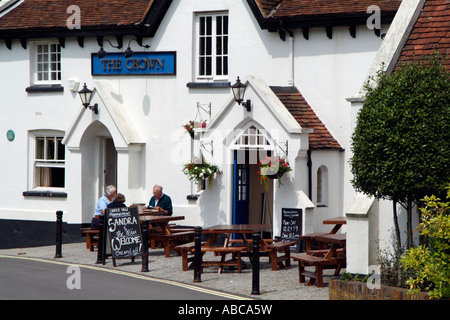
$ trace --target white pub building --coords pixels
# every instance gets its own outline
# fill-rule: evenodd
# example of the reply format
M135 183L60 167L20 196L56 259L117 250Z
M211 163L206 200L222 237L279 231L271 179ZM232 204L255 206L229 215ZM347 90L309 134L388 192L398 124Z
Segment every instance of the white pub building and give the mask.
M171 197L175 215L182 215L184 225L205 227L228 223L266 223L272 225L272 237L280 236L283 209L301 209L301 234L330 231L330 226L322 223L324 219L346 215L351 208L359 209L350 179L351 136L355 123L357 109L348 100L362 87L401 1L220 0L1 0L0 5L0 179L0 246L37 245L52 240L56 211L63 211L65 239L80 237L80 227L90 224L97 199L103 195L104 187L113 183L126 198L126 204L148 204L154 184L163 186L163 192ZM221 172L210 182L192 182L183 172L184 165L196 158L218 166ZM282 157L292 169L279 179L270 179L267 187L260 182L259 163L267 156ZM366 273L368 265L376 263L366 250L347 261L348 271ZM245 96L239 105L231 88L238 78L246 87ZM363 238L347 244L349 248L368 247L363 228L357 230ZM196 126L192 137L184 127L190 120L207 126ZM84 87L93 93L83 106L79 93ZM388 238L393 230L389 221L382 234ZM350 232L350 221L342 231Z

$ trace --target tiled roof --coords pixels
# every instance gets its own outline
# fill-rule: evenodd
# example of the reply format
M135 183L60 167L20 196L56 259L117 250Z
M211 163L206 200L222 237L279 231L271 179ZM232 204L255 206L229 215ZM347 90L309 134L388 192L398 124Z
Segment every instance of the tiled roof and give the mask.
M287 109L298 122L302 128L314 129L313 133L309 134L309 149L334 149L343 150L341 146L331 134L301 94L296 87L279 87L271 86L272 91L274 92Z
M140 24L143 20L147 11L153 0L128 0L124 2L123 0L25 0L20 4L0 19L0 30L13 29L44 28L65 28L67 20L72 14L67 12L67 8L72 5L76 5L80 8L81 18L81 28L97 26L118 26Z
M431 54L437 50L442 54L450 54L450 1L446 0L427 0L406 42L398 61L403 62L412 60L414 56L418 57ZM448 59L443 62L446 67L450 70L450 60Z
M265 17L270 17L278 19L283 18L301 17L327 15L344 14L367 14L367 8L372 5L376 5L380 8L382 12L396 12L402 0L280 0L255 0L255 1Z

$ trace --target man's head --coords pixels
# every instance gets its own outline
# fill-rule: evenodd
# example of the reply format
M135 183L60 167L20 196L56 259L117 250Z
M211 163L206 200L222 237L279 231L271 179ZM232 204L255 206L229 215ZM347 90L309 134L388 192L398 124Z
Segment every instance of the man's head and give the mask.
M154 195L156 199L158 199L162 196L162 192L163 190L162 186L156 185L153 188L153 197Z

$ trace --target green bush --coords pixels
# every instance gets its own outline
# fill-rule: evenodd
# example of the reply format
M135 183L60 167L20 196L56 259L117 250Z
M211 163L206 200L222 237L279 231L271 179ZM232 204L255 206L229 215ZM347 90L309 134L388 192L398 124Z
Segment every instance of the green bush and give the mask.
M432 299L450 298L450 202L440 202L440 198L432 197L425 197L425 207L421 209L422 215L419 227L420 234L428 239L427 243L416 248L409 249L401 259L402 267L406 270L411 270L416 274L407 281L411 293L417 292L422 290L427 291ZM450 186L447 193L447 199L450 199Z

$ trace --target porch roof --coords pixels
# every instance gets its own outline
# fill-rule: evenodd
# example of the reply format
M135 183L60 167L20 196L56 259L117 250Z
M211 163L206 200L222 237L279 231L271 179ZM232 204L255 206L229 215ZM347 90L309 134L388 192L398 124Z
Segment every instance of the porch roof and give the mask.
M313 132L309 134L309 148L313 150L322 149L331 149L344 150L338 142L332 135L307 102L297 88L292 86L288 87L270 86L272 90L290 113L295 118L302 128L313 129Z

